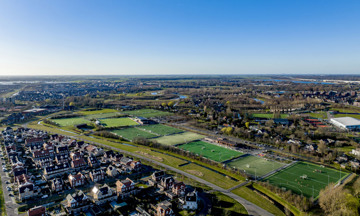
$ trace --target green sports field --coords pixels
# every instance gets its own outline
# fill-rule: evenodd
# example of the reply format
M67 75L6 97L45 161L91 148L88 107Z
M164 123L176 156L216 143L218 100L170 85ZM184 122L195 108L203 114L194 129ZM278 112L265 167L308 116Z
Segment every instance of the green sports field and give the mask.
M179 148L195 153L209 159L220 162L228 160L232 158L237 157L243 155L243 153L233 150L229 149L209 143L202 141L195 141L197 142L192 142L185 144L179 146Z
M198 134L190 132L183 132L185 133L181 133L167 136L160 137L153 140L155 140L160 143L166 145L174 145L186 143L196 140L199 140L204 138L205 136Z
M86 119L79 117L76 117L72 118L68 118L56 119L52 119L50 120L58 124L62 127L71 126L87 123L90 123L90 121Z
M105 126L106 127L116 127L129 126L138 125L138 123L129 118L110 118L108 119L102 119L100 120L101 124Z
M99 110L95 110L87 111L89 110L84 110L77 112L83 115L92 115L96 114L111 113L115 113L119 111L112 109L101 109Z
M118 130L113 130L112 132L130 141L137 137L150 138L157 137L157 135L141 130L138 129L134 127L135 128L129 128Z
M141 129L151 133L154 133L162 136L178 133L180 133L184 131L173 127L172 127L160 124L153 124L155 125L151 125L141 126L137 128L140 129Z
M251 115L253 116L251 117L256 118L265 118L272 119L274 118L274 114L268 113L255 113ZM280 114L280 118L287 118L288 116L288 114Z
M172 113L157 110L149 109L141 109L139 110L125 111L121 113L126 114L127 114L132 116L148 118L153 117L158 117L172 115Z
M280 163L275 161L266 160L266 159L250 155L247 156L243 157L242 157L227 164L228 166L238 168L236 169L244 170L249 174L255 176L260 177L285 165L285 164Z
M330 168L322 167L318 165L310 163L304 162L299 162L266 178L262 181L268 181L269 183L288 190L290 190L297 194L301 195L302 194L308 198L312 197L317 198L321 189L325 188L329 183L333 182L337 182L341 179L345 178L350 173L343 172ZM305 175L308 177L304 179L300 177Z

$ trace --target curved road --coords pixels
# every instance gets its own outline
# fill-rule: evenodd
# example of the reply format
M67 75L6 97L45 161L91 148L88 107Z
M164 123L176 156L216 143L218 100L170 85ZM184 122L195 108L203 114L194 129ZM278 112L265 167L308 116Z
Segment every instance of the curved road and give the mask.
M162 163L131 152L123 150L123 149L112 147L101 143L95 142L85 139L74 136L71 137L74 139L76 139L85 141L89 143L107 148L118 151L120 151L128 155L144 160L148 161L152 163L160 166L183 175L187 177L195 180L210 187L214 190L218 191L234 199L244 206L247 211L249 215L260 216L270 216L274 215L270 213L258 206L233 193L207 181L191 174L187 173L183 171ZM64 135L65 136L69 137L70 136Z

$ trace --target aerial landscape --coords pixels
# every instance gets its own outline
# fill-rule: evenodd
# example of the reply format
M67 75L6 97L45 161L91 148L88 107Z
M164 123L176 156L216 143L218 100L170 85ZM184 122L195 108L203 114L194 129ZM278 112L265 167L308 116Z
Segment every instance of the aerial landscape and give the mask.
M359 215L360 209L360 51L359 37L360 3L356 1L341 2L337 1L177 1L31 1L0 1L0 141L0 215L57 216L67 215L110 216L241 215L268 216Z

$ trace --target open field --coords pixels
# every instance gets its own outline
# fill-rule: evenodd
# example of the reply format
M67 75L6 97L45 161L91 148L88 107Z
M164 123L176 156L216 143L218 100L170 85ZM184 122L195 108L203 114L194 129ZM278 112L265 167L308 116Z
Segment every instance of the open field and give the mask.
M165 145L175 145L190 142L195 140L199 140L204 138L205 136L198 134L190 132L186 132L182 133L173 135L165 136L158 138L154 139L158 142Z
M139 109L141 110L124 111L121 113L127 114L133 116L148 118L153 117L158 117L172 115L172 113L157 110L149 109Z
M255 113L251 115L253 116L251 117L258 118L265 118L272 119L274 118L274 114L268 113ZM280 114L280 118L287 118L288 116L288 114Z
M202 141L195 141L197 142L192 142L178 146L179 148L195 153L204 157L215 161L220 162L236 157L243 155L243 153L233 150L222 147L209 143Z
M240 187L232 191L231 192L257 205L271 213L278 216L285 216L285 214L271 202L267 199L261 196L257 193L245 186L241 187Z
M76 117L72 118L68 118L56 119L52 119L50 120L58 124L62 127L78 125L79 124L90 123L90 121L86 119L79 117Z
M349 107L347 108L332 108L329 110L334 111L335 111L347 113L360 113L360 108L358 107Z
M140 130L136 128L127 128L125 129L117 130L113 130L112 132L128 140L132 140L137 137L143 137L148 139L150 138L157 137L157 135L141 130Z
M318 112L314 113L308 113L309 116L315 118L326 119L327 117L327 116L326 112Z
M101 124L106 127L118 127L129 126L138 125L138 123L129 118L123 117L125 118L114 118L104 119L100 120Z
M213 206L212 213L214 215L223 215L227 214L224 212L230 212L230 215L248 215L248 213L245 208L245 207L235 200L234 199L219 192L213 192L212 195L213 193L216 197L218 201L216 205Z
M359 115L355 114L335 114L334 116L335 118L342 117L352 117L358 119L360 119L360 113Z
M248 173L254 176L256 176L255 175L259 177L264 175L283 166L284 166L284 164L274 161L266 160L266 159L250 155L249 156L243 157L240 158L227 164L228 166L232 167L236 167L237 169L244 170Z
M241 183L241 181L235 181L214 171L208 169L198 165L191 163L190 164L183 166L177 168L180 169L191 174L196 175L195 173L198 173L198 177L210 182L223 188L227 189Z
M122 114L115 112L110 112L112 113L108 112L110 113L102 113L96 114L86 115L82 117L90 120L93 119L102 119L114 117L119 116Z
M309 198L312 197L317 198L321 189L325 188L329 183L333 182L337 182L350 174L348 173L333 169L319 166L319 165L303 162L299 162L264 179L264 181L268 181L269 183L288 190L290 190L297 194L301 195L301 194ZM307 177L303 179L303 177L305 174Z
M112 109L102 109L100 110L94 110L90 111L84 110L78 112L79 114L86 115L102 114L105 113L115 113L119 111Z
M160 124L156 124L152 125L149 125L138 127L138 129L142 129L147 131L148 132L157 134L161 136L169 135L171 134L183 132L184 131L173 127L172 127Z

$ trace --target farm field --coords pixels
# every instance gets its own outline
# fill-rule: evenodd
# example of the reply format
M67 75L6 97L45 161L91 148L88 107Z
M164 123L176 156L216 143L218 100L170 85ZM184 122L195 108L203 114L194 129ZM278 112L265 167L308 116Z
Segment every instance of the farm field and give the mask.
M154 117L158 117L172 115L172 113L157 110L149 109L142 109L138 110L126 111L122 112L122 113L134 116L147 118Z
M62 127L72 126L80 124L89 123L90 123L90 121L86 119L79 117L73 117L75 118L70 118L56 119L52 119L50 120L58 124Z
M174 145L181 144L197 140L203 139L205 136L198 134L190 132L186 132L182 133L173 135L165 136L154 139L155 140L161 144L168 145Z
M272 119L274 118L274 114L268 113L255 113L251 115L253 116L251 117L257 118L255 117L260 118L265 118ZM280 114L280 118L287 118L288 116L288 114Z
M102 124L106 127L118 127L127 126L138 125L138 123L129 118L123 117L125 118L114 118L104 119L100 120L101 124Z
M248 156L242 157L238 159L227 164L228 166L232 167L236 167L237 169L244 170L248 173L254 176L256 171L256 176L260 177L285 165L285 164L280 163L275 161L266 160L263 158L258 157L250 155Z
M156 137L157 135L141 130L140 130L136 128L128 128L124 129L118 130L113 130L112 132L126 139L131 141L132 140L137 137L143 137L148 139L151 138Z
M151 125L141 126L137 128L139 129L146 130L148 132L157 134L163 136L172 134L177 133L183 132L184 131L173 127L172 127L160 124L153 124L155 125Z
M192 142L178 146L179 148L201 155L206 158L219 162L225 161L230 159L236 157L243 155L243 153L233 150L222 147L209 143L202 141L195 141L197 142Z
M317 198L321 189L324 189L329 183L333 182L337 182L342 179L346 177L349 173L329 168L319 166L319 165L303 162L299 162L291 166L264 179L264 181L282 188L285 188L292 191L297 194L301 195L301 194L309 198L312 197Z

